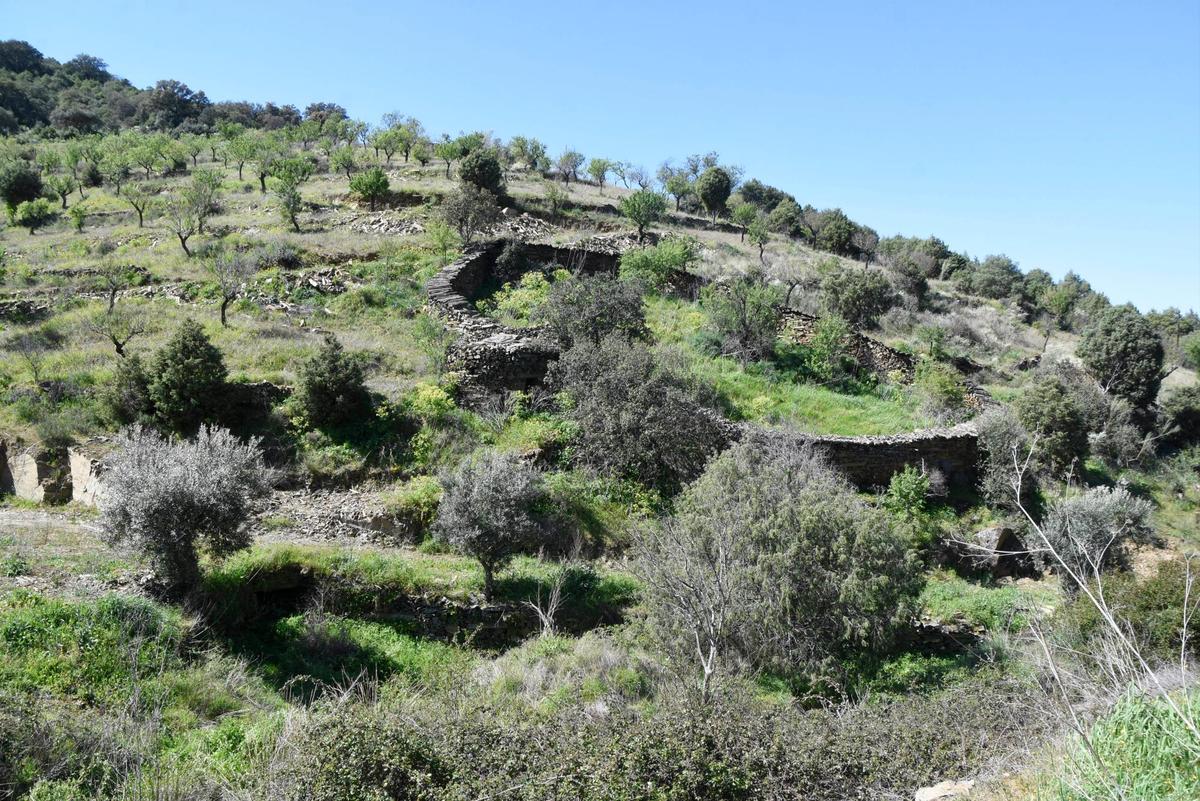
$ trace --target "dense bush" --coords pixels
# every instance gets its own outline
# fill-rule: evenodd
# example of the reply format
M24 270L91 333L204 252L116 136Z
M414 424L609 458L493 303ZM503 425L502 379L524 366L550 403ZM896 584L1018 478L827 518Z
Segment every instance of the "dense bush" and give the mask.
M1033 385L1014 403L1014 410L1025 429L1036 438L1037 456L1049 471L1057 475L1080 469L1088 454L1088 437L1083 412L1065 386L1055 378L1044 378Z
M960 422L967 417L966 400L966 392L962 377L953 367L930 359L923 359L918 363L913 384L921 399L923 412L943 424Z
M1127 567L1130 545L1151 541L1153 534L1150 522L1151 505L1146 501L1135 497L1123 488L1096 487L1076 495L1061 498L1052 503L1041 528L1047 542L1059 556L1050 563L1075 575L1064 576L1064 582L1069 592L1077 591L1076 579L1087 581L1110 569Z
M1163 411L1169 424L1175 430L1171 437L1172 442L1183 445L1200 442L1200 386L1194 385L1173 390L1163 401Z
M1159 563L1154 575L1140 577L1132 572L1104 576L1102 580L1103 597L1125 630L1130 632L1143 654L1165 663L1178 661L1182 640L1185 609L1190 602L1193 616L1197 602L1194 587L1189 598L1187 563L1181 558ZM1109 629L1094 602L1083 596L1079 596L1059 611L1056 617L1056 629L1065 636L1070 647L1085 649L1091 639L1105 634ZM1189 635L1187 650L1193 658L1200 659L1200 640L1191 631Z
M503 174L503 170L494 150L484 148L474 150L463 158L459 166L459 175L461 180L496 196L503 196L505 190Z
M1156 399L1161 381L1164 349L1157 332L1133 306L1126 305L1106 309L1086 328L1076 353L1087 368L1106 391L1124 398L1138 407L1145 407Z
M139 424L148 425L154 421L154 405L149 391L150 380L141 357L137 354L133 354L119 361L112 380L103 393L103 402L110 418L119 425Z
M963 291L991 299L1002 299L1018 294L1023 284L1021 273L1017 265L1008 256L995 255L987 257L983 262L970 263L966 268L955 271L952 278Z
M583 342L566 351L552 368L551 381L566 392L565 414L578 426L573 450L579 460L610 476L634 478L669 492L699 474L709 456L725 444L725 435L715 417L700 406L700 391L687 379L659 365L645 346L611 334L597 345Z
M544 528L537 511L545 499L545 490L539 473L515 455L483 450L465 460L458 468L442 477L443 494L434 528L436 536L458 550L477 559L483 568L485 599L493 598L495 573L518 553L535 550L543 538Z
M548 329L565 348L582 341L598 344L608 334L617 333L630 338L640 338L646 334L643 286L639 281L616 279L608 274L572 276L551 285L545 304L535 312L534 318Z
M820 285L822 307L827 313L841 317L856 328L875 327L879 316L896 305L897 299L895 293L885 275L878 270L837 269L825 276Z
M15 224L28 229L31 235L38 229L47 226L57 218L58 212L49 201L44 198L21 202L15 209L12 219Z
M23 161L12 159L0 165L0 199L5 205L10 218L21 203L36 200L41 196L43 189L41 177L37 170Z
M620 262L620 276L624 279L639 279L652 289L661 290L666 287L675 274L685 272L698 259L698 247L693 240L681 238L671 238L651 247L640 248L627 251L622 255Z
M660 527L648 529L638 547L638 567L655 627L681 658L699 660L706 690L714 674L742 667L804 673L808 678L837 678L840 660L886 649L897 626L907 621L922 580L905 539L894 531L886 514L861 500L848 484L806 446L780 440L738 444L715 459L679 499L674 516Z
M736 358L743 362L761 359L772 354L779 334L783 296L778 288L768 283L760 273L738 277L723 284L706 287L702 297L702 304L713 327L722 344L722 353Z
M430 801L442 797L439 792L448 779L447 772L423 733L400 717L375 707L334 708L310 720L296 745L295 758L286 771L280 771L279 786L273 788L279 797L296 801Z
M345 353L339 341L331 334L327 334L319 351L300 366L296 394L297 400L310 423L317 426L338 424L352 421L370 410L370 400L364 385L362 366L355 357Z
M225 391L227 373L221 353L209 340L200 325L188 318L180 326L172 337L156 354L149 384L149 395L153 402L156 416L165 426L177 432L185 433L195 430L201 423L213 421L216 417Z
M694 191L704 207L714 221L726 208L726 203L733 189L733 179L727 170L718 166L710 166L695 180Z
M202 548L215 555L224 555L249 545L250 539L243 526L249 515L251 502L268 491L267 476L256 439L244 444L226 430L202 426L193 440L170 440L140 428L129 429L119 436L105 476L105 497L102 509L102 527L109 540L130 542L151 559L163 580L176 589L190 589L199 578L199 552Z

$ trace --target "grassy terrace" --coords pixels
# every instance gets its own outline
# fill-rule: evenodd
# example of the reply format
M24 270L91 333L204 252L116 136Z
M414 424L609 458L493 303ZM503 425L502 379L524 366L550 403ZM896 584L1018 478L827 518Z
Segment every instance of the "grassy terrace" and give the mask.
M793 382L784 370L771 371L752 367L748 369L732 359L705 355L694 342L706 321L699 306L675 299L650 298L647 307L647 323L659 345L679 351L696 375L713 386L728 403L735 417L750 421L788 423L808 432L839 435L881 435L901 433L929 426L931 422L919 412L917 400L900 391L884 388L873 394L849 395L816 385Z

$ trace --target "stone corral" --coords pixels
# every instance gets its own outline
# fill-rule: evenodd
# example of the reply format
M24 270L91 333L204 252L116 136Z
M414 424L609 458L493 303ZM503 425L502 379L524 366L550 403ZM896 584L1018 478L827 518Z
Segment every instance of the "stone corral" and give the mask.
M527 390L541 383L549 365L559 356L555 343L547 341L538 329L512 329L478 312L475 303L486 288L519 276L496 274L496 261L506 243L497 240L477 248L446 267L427 283L429 302L459 336L450 349L449 364L460 375L460 387L468 403L506 391ZM908 466L939 471L951 485L973 486L978 458L977 431L970 423L891 436L828 436L778 431L721 420L727 442L757 437L789 436L812 444L855 485L863 488L886 487L893 475ZM527 262L560 264L576 272L616 272L622 247L589 241L570 248L531 243L522 244ZM882 375L898 375L901 381L912 381L917 359L858 332L852 332L849 350L862 365ZM792 310L784 311L784 335L804 343L812 334L817 318ZM985 392L968 385L969 394L982 405L990 401Z
M460 389L467 401L476 401L489 395L509 391L527 390L541 383L549 366L558 356L558 348L536 329L519 329L506 326L478 312L475 305L486 286L518 277L498 274L494 268L506 242L498 240L475 249L441 270L426 285L430 304L448 323L459 337L448 351L448 364L460 377ZM559 247L545 244L523 243L521 247L526 261L561 265L574 272L595 273L616 272L620 252L615 248L603 250L598 247Z

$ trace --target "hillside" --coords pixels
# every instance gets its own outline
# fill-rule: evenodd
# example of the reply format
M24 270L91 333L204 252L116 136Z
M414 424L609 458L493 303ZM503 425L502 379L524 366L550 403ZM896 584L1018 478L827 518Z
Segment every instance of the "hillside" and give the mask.
M999 255L973 259L933 237L883 236L837 209L818 210L708 153L645 168L567 149L555 159L537 138L427 132L416 118L390 114L377 126L349 119L343 107L214 102L176 81L139 91L89 55L62 64L14 41L0 42L0 324L0 799L776 799L907 798L1188 799L1200 794L1194 558L1200 539L1200 321L1193 310L1147 313L1113 303L1073 273L1060 281Z

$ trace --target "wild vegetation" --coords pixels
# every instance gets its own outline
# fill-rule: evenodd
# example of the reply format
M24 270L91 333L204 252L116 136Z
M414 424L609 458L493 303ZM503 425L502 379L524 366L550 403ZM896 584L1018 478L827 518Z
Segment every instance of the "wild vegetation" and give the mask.
M883 236L837 209L817 209L708 152L647 167L485 131L436 135L398 111L368 125L339 105L215 102L177 80L138 90L88 54L60 64L23 41L0 42L0 430L8 481L0 528L0 799L790 799L903 798L940 781L976 780L972 798L1191 799L1200 795L1196 549L1200 542L1200 317L1114 305L1074 273L1058 280L997 254L975 259L932 237ZM826 444L965 423L980 455L972 481L914 459L877 486L852 484ZM545 377L504 393L473 394L461 343L471 325L503 344L529 336L554 357ZM425 286L441 269L495 241L496 264L465 325L428 302ZM96 507L21 498L11 465L29 453L42 491L98 461ZM616 255L612 269L534 258L531 243Z

